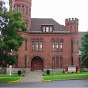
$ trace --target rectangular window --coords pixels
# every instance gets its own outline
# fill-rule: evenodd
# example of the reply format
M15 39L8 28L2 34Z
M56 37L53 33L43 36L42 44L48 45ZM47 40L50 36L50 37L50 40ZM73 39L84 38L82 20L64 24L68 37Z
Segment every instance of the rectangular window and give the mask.
M43 32L45 32L45 27L43 27Z
M63 42L61 40L60 45L60 51L63 51Z
M71 52L73 52L73 42L71 42Z
M26 7L26 16L28 13L28 7Z
M49 27L46 27L46 32L49 32Z
M59 57L57 55L56 60L56 67L59 68Z
M52 51L55 51L55 42L52 42Z
M55 68L55 57L52 57L52 68Z
M25 56L24 67L26 67L27 58L26 54Z
M58 42L56 42L56 51L59 51L58 44Z
M50 32L52 32L52 27L50 27Z
M17 12L21 11L20 10L20 5L17 5Z
M76 33L76 26L74 26L74 29Z
M42 42L40 42L40 51L42 51Z
M32 45L32 51L34 51L35 46L35 42L33 40Z
M27 40L25 40L25 51L27 51Z
M72 33L72 26L70 26L70 30Z
M22 6L22 14L24 14L24 6Z
M60 66L62 69L63 65L63 57L61 55L60 60Z
M71 59L71 64L73 67L73 56Z
M38 51L38 42L36 42L36 51Z

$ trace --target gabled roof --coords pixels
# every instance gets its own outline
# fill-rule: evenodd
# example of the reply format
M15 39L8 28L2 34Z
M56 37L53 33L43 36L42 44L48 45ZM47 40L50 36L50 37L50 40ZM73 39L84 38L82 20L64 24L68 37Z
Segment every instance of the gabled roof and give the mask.
M41 32L41 25L46 25L44 24L49 25L54 25L54 30L52 31L57 32L70 32L64 27L66 26L61 25L54 20L50 18L31 18L31 27L30 32L35 32L33 31L37 32Z

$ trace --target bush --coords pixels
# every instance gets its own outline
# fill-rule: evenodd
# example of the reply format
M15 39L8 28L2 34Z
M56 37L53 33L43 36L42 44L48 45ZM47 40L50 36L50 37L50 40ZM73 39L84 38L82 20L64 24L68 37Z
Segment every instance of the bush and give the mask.
M19 75L21 75L21 71L19 69L18 74Z
M63 68L63 73L65 73L64 69Z
M48 70L46 72L48 76L50 74L50 70Z
M82 68L80 68L80 74L82 72Z

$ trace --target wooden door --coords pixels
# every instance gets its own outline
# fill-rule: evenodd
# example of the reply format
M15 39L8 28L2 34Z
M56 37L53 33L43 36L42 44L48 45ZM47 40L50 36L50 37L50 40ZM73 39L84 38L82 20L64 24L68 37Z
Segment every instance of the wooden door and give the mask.
M40 58L33 58L32 62L31 63L31 71L38 70L42 70L43 72L43 60Z

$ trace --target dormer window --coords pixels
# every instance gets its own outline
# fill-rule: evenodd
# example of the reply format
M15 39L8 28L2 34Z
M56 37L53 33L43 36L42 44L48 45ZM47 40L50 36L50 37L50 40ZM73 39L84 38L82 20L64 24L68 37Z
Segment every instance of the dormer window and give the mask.
M43 32L45 32L45 27L43 27Z
M53 27L54 29L53 25L42 25L41 28L42 28L42 32L48 32L46 33L50 32L53 32Z
M49 32L49 27L46 27L46 32Z
M52 32L52 27L50 27L50 32Z

